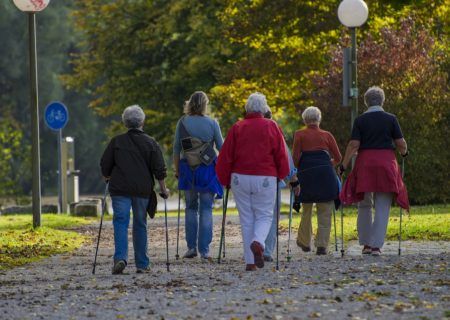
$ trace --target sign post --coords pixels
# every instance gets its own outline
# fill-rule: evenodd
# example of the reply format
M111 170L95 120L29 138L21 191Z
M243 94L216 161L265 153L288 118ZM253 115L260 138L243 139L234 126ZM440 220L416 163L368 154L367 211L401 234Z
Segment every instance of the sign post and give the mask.
M62 162L62 129L66 126L69 117L68 110L65 105L60 102L53 102L46 106L45 113L45 122L48 127L52 130L57 132L57 141L58 163L58 213L62 213L63 209L62 196L63 181Z

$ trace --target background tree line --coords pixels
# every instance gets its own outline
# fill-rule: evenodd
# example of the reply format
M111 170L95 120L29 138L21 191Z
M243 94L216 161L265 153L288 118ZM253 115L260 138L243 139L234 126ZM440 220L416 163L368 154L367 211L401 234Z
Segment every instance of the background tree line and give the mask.
M324 118L322 127L333 132L343 152L350 132L350 109L341 107L341 46L348 44L347 31L339 23L336 12L339 1L249 0L81 0L53 2L39 18L40 32L41 107L46 98L65 100L70 107L73 134L77 140L78 165L86 175L80 178L84 192L97 191L99 178L97 165L102 143L107 140L103 129L106 122L108 135L121 132L120 115L125 106L136 103L144 107L147 116L146 131L159 140L165 148L169 162L175 123L182 113L183 103L194 90L205 90L210 96L212 104L211 112L220 122L224 132L242 115L245 99L250 92L257 90L266 94L276 119L282 126L289 144L295 130L302 126L299 113L312 103L322 109ZM450 0L426 1L408 1L366 0L369 7L369 21L359 31L359 88L362 93L371 85L377 84L384 88L387 96L386 110L397 114L412 151L406 175L411 198L415 203L444 202L450 200L449 149L446 145L449 126L449 32ZM19 63L13 58L12 49L19 55L26 52L24 17L13 10L12 5L4 3L0 15L2 37L11 43L0 48L1 55L12 59L0 61L0 83L7 83L12 89L4 92L2 84L0 101L2 117L10 116L23 131L21 139L27 140L27 74L25 53ZM44 171L56 166L53 156L43 153ZM15 21L15 30L22 30L19 35L4 32L10 27L6 20ZM49 132L43 135L43 147L54 143ZM360 98L360 113L365 109ZM26 166L27 162L25 157L20 163Z

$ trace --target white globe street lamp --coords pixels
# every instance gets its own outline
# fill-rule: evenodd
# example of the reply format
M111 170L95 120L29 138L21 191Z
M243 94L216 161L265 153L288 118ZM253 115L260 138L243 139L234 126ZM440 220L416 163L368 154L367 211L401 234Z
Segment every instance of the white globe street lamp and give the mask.
M365 2L361 0L345 0L340 3L338 10L338 17L341 23L345 26L350 28L359 27L363 25L366 21L368 17L368 8Z
M349 69L351 70L350 84L345 83L345 82L349 80L344 77L344 90L350 87L348 92L344 92L344 106L349 105L345 102L351 99L352 105L351 115L351 126L353 126L354 121L358 113L358 102L357 73L357 53L356 32L356 28L362 26L366 21L368 17L368 8L366 4L363 0L343 0L338 7L338 18L342 24L350 29L352 46L351 51L347 48L344 49L344 57L350 56L348 65L344 58L344 76Z
M45 9L51 0L13 0L16 7L20 10L28 14L29 40L29 47L30 87L30 95L32 134L31 133L32 141L32 199L33 227L35 228L41 226L41 189L40 166L39 125L38 89L37 57L36 32L36 13Z
M51 0L13 0L14 3L18 9L24 12L38 12L44 10L48 5L50 1Z

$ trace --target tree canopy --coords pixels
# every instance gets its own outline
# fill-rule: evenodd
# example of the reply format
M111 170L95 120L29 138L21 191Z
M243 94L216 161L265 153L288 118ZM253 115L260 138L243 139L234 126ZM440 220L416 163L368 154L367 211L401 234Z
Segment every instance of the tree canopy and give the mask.
M265 93L276 119L282 126L289 144L294 131L302 126L299 112L312 103L324 111L323 127L337 137L342 150L349 137L350 110L341 107L341 48L348 44L348 32L338 21L336 12L339 1L261 0L82 0L73 1L63 0L53 3L39 16L41 105L56 99L70 101L71 122L68 129L78 136L79 160L92 183L89 189L99 180L97 163L91 160L99 157L101 150L98 146L106 140L103 127L105 122L93 117L93 113L109 121L107 133L111 135L122 130L119 120L123 108L132 104L140 104L147 114L146 131L157 138L169 152L176 122L182 113L183 104L194 90L204 90L210 95L211 112L220 122L224 133L242 114L245 100L252 91ZM415 202L447 201L450 193L447 176L440 174L449 165L447 153L441 152L449 124L448 73L450 68L449 35L450 1L368 0L369 20L358 31L360 92L364 92L369 85L381 85L387 93L386 108L397 114L415 155L410 161L412 170L407 174ZM20 26L19 33L1 33L6 45L0 48L0 83L2 111L7 109L22 129L27 140L28 115L24 108L27 104L25 58L25 19L8 4L1 4L0 24ZM56 165L50 155L54 137L44 130L43 165L46 172ZM426 143L434 137L436 143ZM85 112L88 104L91 111Z

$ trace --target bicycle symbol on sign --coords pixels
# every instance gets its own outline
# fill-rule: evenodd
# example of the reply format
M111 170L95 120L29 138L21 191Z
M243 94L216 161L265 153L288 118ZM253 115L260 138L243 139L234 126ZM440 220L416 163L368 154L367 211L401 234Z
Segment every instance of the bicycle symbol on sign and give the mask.
M48 121L51 123L57 122L58 123L64 122L66 119L66 117L64 113L60 110L52 110L49 115L48 117Z

